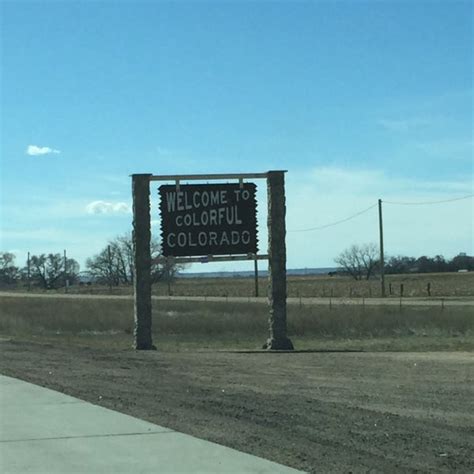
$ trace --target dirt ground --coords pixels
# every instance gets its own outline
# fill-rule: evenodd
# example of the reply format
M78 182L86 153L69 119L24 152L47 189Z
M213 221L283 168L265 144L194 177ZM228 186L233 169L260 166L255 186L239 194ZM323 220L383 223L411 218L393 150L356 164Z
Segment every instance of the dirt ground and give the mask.
M124 413L310 472L474 472L474 353L270 353L125 351L3 340L0 344L0 373L36 383Z

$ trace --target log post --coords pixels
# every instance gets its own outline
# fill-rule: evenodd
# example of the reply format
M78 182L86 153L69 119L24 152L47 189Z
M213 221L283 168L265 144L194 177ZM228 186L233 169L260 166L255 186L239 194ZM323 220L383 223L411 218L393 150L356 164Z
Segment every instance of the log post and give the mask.
M134 286L134 348L138 350L151 350L157 348L152 344L151 323L151 263L150 242L151 238L150 205L150 198L149 179L152 174L132 174L132 181L133 211L133 240L134 274L133 282Z
M263 348L271 350L294 350L293 344L287 336L287 308L286 303L287 293L286 270L286 225L285 221L286 211L285 200L284 171L269 171L267 175L268 219L269 286L268 295L270 308L269 323L270 336Z

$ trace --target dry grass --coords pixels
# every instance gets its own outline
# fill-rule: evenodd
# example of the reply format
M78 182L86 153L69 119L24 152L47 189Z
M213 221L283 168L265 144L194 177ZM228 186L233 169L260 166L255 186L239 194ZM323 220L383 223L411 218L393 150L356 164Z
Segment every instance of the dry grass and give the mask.
M388 294L391 286L393 296L400 296L400 285L403 284L403 296L409 297L416 296L428 296L427 286L430 282L431 290L431 296L474 296L474 272L468 273L449 273L427 274L397 275L388 275L386 279L386 289ZM312 275L310 276L289 276L287 282L288 296L293 297L351 297L380 297L380 283L378 279L372 279L368 281L357 281L348 277L321 275ZM186 279L180 278L172 286L172 295L180 296L254 296L255 292L254 278L212 278ZM164 284L158 284L153 287L153 293L157 295L168 295L168 287ZM259 290L261 295L265 295L267 291L267 278L259 278Z
M428 297L427 285L430 283L432 297L459 297L474 296L474 272L467 273L444 273L422 274L390 275L386 276L386 290L388 296L399 297L402 283L404 297ZM308 276L288 276L288 297L376 297L380 296L380 283L378 279L372 279L368 281L357 281L348 277L321 275L312 275ZM254 278L179 278L171 286L171 293L175 296L239 296L243 297L254 296L255 292ZM70 287L70 293L97 294L110 294L119 295L132 294L133 290L131 286L109 288L106 286L90 285ZM168 295L168 286L165 282L153 285L152 291L154 295ZM259 289L260 295L267 295L267 278L259 278ZM64 288L56 291L63 294Z
M288 332L300 349L331 346L341 346L356 349L362 347L381 348L441 348L474 350L474 316L470 307L435 308L431 307L370 307L342 305L333 307L309 306L299 307L295 305L288 308ZM1 313L0 330L1 335L16 336L66 337L72 340L99 341L129 346L132 340L133 326L133 302L129 300L97 299L24 298L2 296L0 300ZM153 303L153 326L154 338L169 347L258 348L268 336L268 309L266 305L251 303L162 301ZM422 340L414 345L413 340Z

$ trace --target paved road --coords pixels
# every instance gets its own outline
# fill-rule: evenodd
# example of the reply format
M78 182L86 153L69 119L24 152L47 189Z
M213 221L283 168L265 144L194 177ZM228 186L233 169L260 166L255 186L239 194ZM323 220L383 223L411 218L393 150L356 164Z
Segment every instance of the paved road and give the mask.
M401 298L341 298L303 297L299 298L293 297L287 297L287 303L293 305L356 305L379 306L398 306L401 304L404 306L429 306L433 307L448 306L474 306L474 297L461 297L429 298L419 297ZM230 302L237 303L256 303L267 304L267 297L239 297L199 296L152 296L152 300L189 301ZM22 297L59 298L82 299L132 299L133 295L109 295L103 294L99 295L83 294L38 293L0 292L0 297Z
M121 473L222 473L289 474L302 472L267 460L187 435L50 390L13 378L0 375L0 472L5 473Z

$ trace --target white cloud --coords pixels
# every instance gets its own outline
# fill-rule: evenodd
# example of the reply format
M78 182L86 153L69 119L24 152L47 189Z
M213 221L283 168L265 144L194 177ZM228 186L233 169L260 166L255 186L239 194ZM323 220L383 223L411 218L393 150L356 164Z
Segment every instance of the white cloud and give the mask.
M130 214L131 212L130 206L124 202L109 202L97 200L90 203L86 206L86 212L90 214Z
M36 156L50 154L60 154L60 150L49 148L51 147L42 147L34 145L29 145L26 150L26 153L31 156Z

